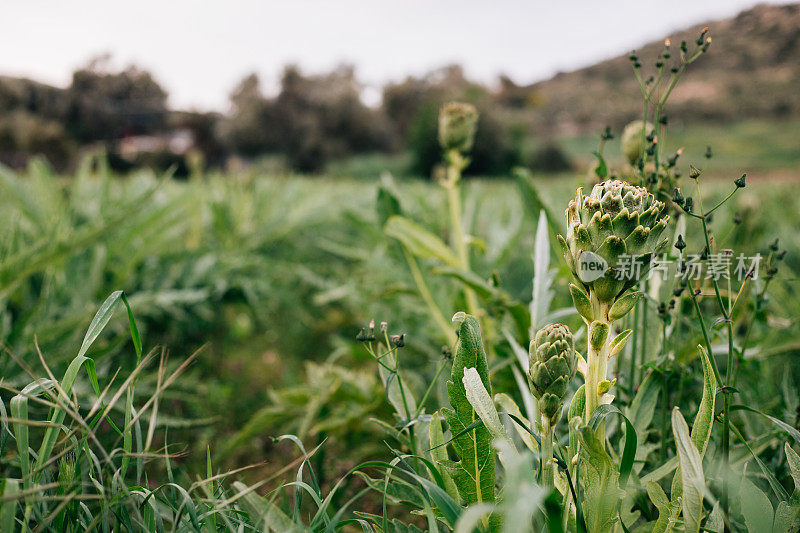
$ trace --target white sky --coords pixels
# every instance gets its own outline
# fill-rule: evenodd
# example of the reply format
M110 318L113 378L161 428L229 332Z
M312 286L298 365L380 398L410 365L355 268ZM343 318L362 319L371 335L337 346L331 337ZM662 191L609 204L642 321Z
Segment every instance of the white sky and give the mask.
M127 0L2 0L0 7L0 73L25 76L62 86L68 85L71 72L97 54L110 53L118 67L133 63L152 71L169 93L173 107L227 110L227 95L244 75L255 70L267 87L276 87L283 65L295 61L306 73L321 72L343 62L356 64L359 79L375 88L387 81L417 75L451 62L463 64L469 77L488 83L504 72L518 83L528 83L614 56L693 24L730 16L759 2L748 0L674 0L658 2L642 0L500 0L484 1L458 0Z

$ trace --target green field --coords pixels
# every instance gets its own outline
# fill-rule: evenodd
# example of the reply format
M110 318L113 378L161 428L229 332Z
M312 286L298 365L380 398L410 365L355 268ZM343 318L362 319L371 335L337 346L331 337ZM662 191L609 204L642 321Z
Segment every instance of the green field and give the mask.
M116 289L126 293L148 358L141 368L131 406L149 410L142 421L152 425L151 436L123 439L104 424L97 444L115 450L163 453L169 443L180 451L165 468L164 461L134 453L128 464L153 482L177 476L188 481L205 471L208 457L214 473L267 461L218 484L217 504L237 490L228 482L237 478L254 483L273 474L271 488L295 474L280 469L298 450L271 440L279 434L294 433L309 447L326 442L311 463L323 492L360 460L387 457L381 430L369 417L393 418L376 365L354 338L370 319L389 321L389 331L408 334L402 360L409 393L420 397L440 366L440 347L451 341L432 316L403 253L403 246L382 229L387 200L378 190L392 191L400 212L446 242L450 240L446 190L434 183L420 181L286 176L209 174L181 182L143 172L126 178L113 177L98 160L87 160L74 177L60 178L38 162L22 173L0 172L2 241L0 282L5 399L48 370L59 377L73 359L97 307ZM747 383L742 393L748 404L780 416L794 409L798 328L797 268L800 201L794 193L796 184L755 182L717 212L710 226L716 246L766 254L775 237L789 253L770 289L766 315L753 314L752 352L739 361L744 374L759 373L764 379ZM558 226L566 201L585 178L568 176L466 181L463 190L463 225L471 241L471 267L479 279L495 279L506 296L482 298L495 390L519 397L509 368L514 352L503 339L514 323L503 310L508 298L528 304L532 289L534 236L541 206L551 211ZM128 390L122 379L138 365L124 312L118 310L89 350L101 388ZM420 254L415 264L445 318L464 308L463 284L440 269L434 255ZM696 331L685 331L672 352L672 363L698 369ZM570 307L563 262L552 254L554 310ZM698 381L669 372L681 389L671 402L696 410ZM761 421L751 419L741 428L756 439L752 444L772 458ZM79 377L73 390L84 417L95 396L85 377ZM703 186L707 206L733 187L717 179ZM352 477L332 496L334 505L343 505L360 485ZM426 397L431 411L448 400L441 378ZM124 426L126 403L115 397L107 417ZM36 522L63 511L44 504L33 506ZM49 408L32 403L27 417L44 420ZM643 361L657 364L658 341L644 350ZM380 497L362 496L367 509L380 508ZM30 442L41 437L42 427L30 427ZM15 472L15 458L7 455L3 467ZM164 380L175 372L180 375L165 389ZM743 461L747 452L739 445L734 453ZM166 493L161 498L165 506L177 496ZM147 398L159 399L157 415ZM574 310L561 318L575 324ZM774 396L776 384L789 396ZM625 360L615 370L626 376ZM737 226L732 221L734 212L743 219ZM654 301L650 320L657 323ZM625 404L631 392L619 392ZM689 243L699 247L696 232ZM190 366L180 366L194 353Z

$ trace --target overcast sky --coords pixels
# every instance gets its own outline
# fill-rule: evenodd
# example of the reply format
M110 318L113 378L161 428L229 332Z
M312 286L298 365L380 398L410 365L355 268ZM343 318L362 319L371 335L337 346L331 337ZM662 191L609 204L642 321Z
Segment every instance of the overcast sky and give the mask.
M664 2L611 0L499 0L483 1L417 0L137 0L2 0L0 7L0 74L26 76L63 86L69 83L70 72L101 53L111 53L116 67L134 63L153 72L170 94L170 103L175 107L226 110L228 93L246 73L257 71L266 87L276 87L282 66L293 61L308 73L321 72L343 62L355 64L359 78L372 87L372 99L381 83L425 72L448 63L460 62L470 77L488 83L504 72L518 83L528 83L610 57L693 24L730 16L759 2L748 0L672 0Z

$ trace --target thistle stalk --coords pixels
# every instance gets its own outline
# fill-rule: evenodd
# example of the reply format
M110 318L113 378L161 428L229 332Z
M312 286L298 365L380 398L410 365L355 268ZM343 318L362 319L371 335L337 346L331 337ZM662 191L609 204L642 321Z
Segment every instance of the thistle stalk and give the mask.
M453 243L461 268L465 270L470 270L469 253L467 245L467 236L464 231L461 212L461 205L460 186L462 169L466 167L467 160L456 150L451 150L447 155L447 177L443 185L447 192L450 221ZM464 292L468 314L477 315L478 305L474 292L467 287Z
M469 250L467 246L467 237L464 231L461 212L460 184L463 170L467 167L470 161L467 155L472 148L477 127L478 115L477 109L469 103L451 102L443 106L439 115L439 141L444 153L444 157L446 164L446 175L442 183L447 192L448 203L453 243L461 268L469 271ZM469 314L477 315L478 307L477 300L473 291L469 288L465 288L464 292Z

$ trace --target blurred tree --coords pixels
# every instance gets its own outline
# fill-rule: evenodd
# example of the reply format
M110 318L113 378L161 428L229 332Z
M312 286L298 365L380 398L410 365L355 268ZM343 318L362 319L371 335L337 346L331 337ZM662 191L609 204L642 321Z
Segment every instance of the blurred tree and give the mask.
M67 135L61 123L51 119L23 110L17 110L9 113L5 112L0 115L0 162L16 168L23 167L31 156L36 155L44 156L55 168L60 170L66 168L76 150L75 144Z
M66 108L66 91L61 89L27 79L0 76L0 112L4 114L15 111L24 111L47 119L63 121Z
M248 156L255 156L263 153L280 152L286 155L290 163L296 170L312 172L321 170L327 161L359 153L391 150L397 147L397 137L390 123L381 111L369 108L360 100L361 86L357 81L352 67L342 66L325 75L305 76L293 65L284 70L279 94L270 100L262 94L258 77L254 73L244 79L231 95L232 113L223 126L224 137L235 152Z
M573 165L566 153L556 144L551 142L542 147L534 152L529 162L529 167L533 170L547 173L566 172L573 169Z
M118 72L112 72L107 68L108 56L93 60L85 67L74 72L71 84L67 90L67 107L65 119L68 130L79 142L88 142L118 139L127 135L152 134L163 130L167 114L167 93L155 80L150 73L132 66Z
M170 114L168 122L170 129L182 129L190 131L193 142L193 148L202 153L205 165L218 167L224 164L227 153L226 148L221 137L219 125L222 120L222 114L210 112L178 111Z

